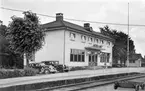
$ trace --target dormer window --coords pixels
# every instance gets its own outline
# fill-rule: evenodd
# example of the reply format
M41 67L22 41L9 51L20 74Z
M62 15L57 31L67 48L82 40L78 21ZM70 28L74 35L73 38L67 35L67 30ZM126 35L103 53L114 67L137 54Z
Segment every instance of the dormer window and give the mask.
M82 34L81 39L83 43L86 42L86 36L83 35Z
M70 38L73 42L75 40L76 36L76 34L74 33L70 33Z

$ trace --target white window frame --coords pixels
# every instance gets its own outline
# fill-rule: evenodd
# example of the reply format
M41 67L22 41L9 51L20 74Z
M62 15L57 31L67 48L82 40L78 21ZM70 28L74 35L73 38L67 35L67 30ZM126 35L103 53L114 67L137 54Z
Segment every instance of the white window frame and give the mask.
M85 35L81 35L81 40L84 44L85 43L87 38L86 37Z
M70 40L75 41L76 35L76 34L71 32L70 35Z
M89 44L92 44L93 42L93 38L92 37L88 37ZM91 41L91 39L92 39L92 40Z

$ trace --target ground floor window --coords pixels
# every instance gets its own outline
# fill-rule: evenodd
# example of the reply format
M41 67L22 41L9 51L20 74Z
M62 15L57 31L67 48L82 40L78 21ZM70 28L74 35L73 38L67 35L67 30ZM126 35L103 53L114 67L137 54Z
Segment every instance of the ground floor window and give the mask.
M91 62L91 55L89 55L89 62Z
M100 57L100 62L105 62L106 60L105 53L102 53Z
M89 54L89 62L97 62L98 57L97 56L99 55L95 54Z
M110 57L110 53L107 53L107 62L109 62Z
M84 62L85 60L85 51L84 50L76 49L71 49L70 52L70 61L73 62Z
M135 60L130 60L130 63L135 63Z
M109 62L110 57L110 53L102 53L100 57L100 62Z

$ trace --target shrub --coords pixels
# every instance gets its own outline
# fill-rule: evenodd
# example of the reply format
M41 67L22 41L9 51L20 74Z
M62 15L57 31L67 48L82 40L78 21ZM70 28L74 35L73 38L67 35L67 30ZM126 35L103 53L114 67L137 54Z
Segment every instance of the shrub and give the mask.
M0 71L0 79L2 79L6 77L6 70L5 72L2 68Z
M33 68L25 68L24 71L24 76L32 76L36 75L39 71Z
M24 71L20 69L14 69L13 73L15 77L20 77L24 76Z
M33 76L37 74L38 72L38 70L30 68L25 68L27 69L0 69L0 79L9 78L18 77L29 76Z

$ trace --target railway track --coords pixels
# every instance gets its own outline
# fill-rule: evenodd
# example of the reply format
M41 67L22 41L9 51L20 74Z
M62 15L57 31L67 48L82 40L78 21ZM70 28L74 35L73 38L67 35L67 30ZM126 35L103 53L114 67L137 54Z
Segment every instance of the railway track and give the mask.
M98 80L85 82L73 84L66 85L53 87L49 88L51 87L46 88L33 90L28 90L31 91L72 91L81 90L94 87L104 85L110 84L115 82L116 81L125 80L129 80L137 78L145 77L145 74L138 74L136 75L131 75L118 77L105 79Z

